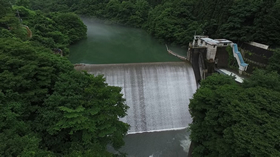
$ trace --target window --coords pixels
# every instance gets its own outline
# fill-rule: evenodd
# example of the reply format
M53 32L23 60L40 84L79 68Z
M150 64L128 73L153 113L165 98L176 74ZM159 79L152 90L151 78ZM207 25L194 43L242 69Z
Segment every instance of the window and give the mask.
M224 46L228 45L226 44L228 43L224 43Z

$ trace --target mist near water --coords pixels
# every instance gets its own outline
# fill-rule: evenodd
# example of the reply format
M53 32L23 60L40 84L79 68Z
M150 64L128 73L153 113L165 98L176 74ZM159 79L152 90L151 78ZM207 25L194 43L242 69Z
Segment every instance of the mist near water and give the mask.
M84 18L82 19L87 26L88 31L87 34L87 38L71 46L70 49L71 50L69 60L73 63L103 64L122 63L132 63L155 62L176 62L181 60L167 53L164 43L160 43L149 35L148 33L141 29L127 27L116 25L112 25L104 24L104 21L94 19ZM187 50L179 47L173 46L168 46L177 53L181 55L186 56Z

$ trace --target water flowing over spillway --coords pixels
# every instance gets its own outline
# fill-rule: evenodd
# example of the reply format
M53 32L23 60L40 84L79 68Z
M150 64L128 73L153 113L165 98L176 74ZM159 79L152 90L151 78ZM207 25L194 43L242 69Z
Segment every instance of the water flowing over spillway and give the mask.
M122 87L122 93L126 99L126 103L130 108L128 111L128 115L121 120L131 125L129 132L129 134L135 133L182 129L188 126L192 121L191 117L188 110L189 99L193 96L197 88L194 74L191 65L183 62L162 62L160 63L144 63L122 64L86 64L83 66L77 66L76 70L85 70L91 74L97 75L102 73L106 78L106 82L110 85Z

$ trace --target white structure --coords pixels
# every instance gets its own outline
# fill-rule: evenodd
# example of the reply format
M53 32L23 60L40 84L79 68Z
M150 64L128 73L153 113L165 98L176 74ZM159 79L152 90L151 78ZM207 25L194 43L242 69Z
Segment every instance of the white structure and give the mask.
M269 47L269 45L267 45L255 42L251 42L247 43L250 44L250 45L264 49L266 49L266 51Z
M206 36L194 36L193 46L204 47L208 48L207 49L207 60L211 60L209 59L215 60L216 53L217 51L217 47L224 47L229 46L232 42L228 40L224 39L213 39L209 38Z
M236 74L225 69L218 69L221 71L218 71L226 75L233 76L235 77L235 81L240 82L238 83L243 83L244 79L244 78L241 77Z
M216 57L217 47L224 47L231 46L233 51L233 54L237 61L239 66L239 69L240 73L247 70L248 64L245 63L240 52L238 51L237 44L236 44L229 40L225 39L212 39L207 36L197 35L195 35L191 46L194 47L202 47L207 48L207 54L206 56L208 61L214 61Z

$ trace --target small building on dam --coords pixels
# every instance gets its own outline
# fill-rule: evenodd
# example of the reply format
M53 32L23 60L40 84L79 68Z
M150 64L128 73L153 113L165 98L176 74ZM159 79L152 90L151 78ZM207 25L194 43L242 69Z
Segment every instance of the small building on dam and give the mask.
M238 64L239 74L242 74L242 72L247 70L248 64L244 62L242 55L238 50L237 44L236 44L229 40L225 39L212 39L207 36L201 35L195 35L193 40L190 44L189 42L189 47L187 55L187 60L191 62L192 64L196 79L197 82L199 82L216 71L219 71L220 68L228 68L231 56L236 59L236 60ZM229 47L230 49L231 52L229 52Z

